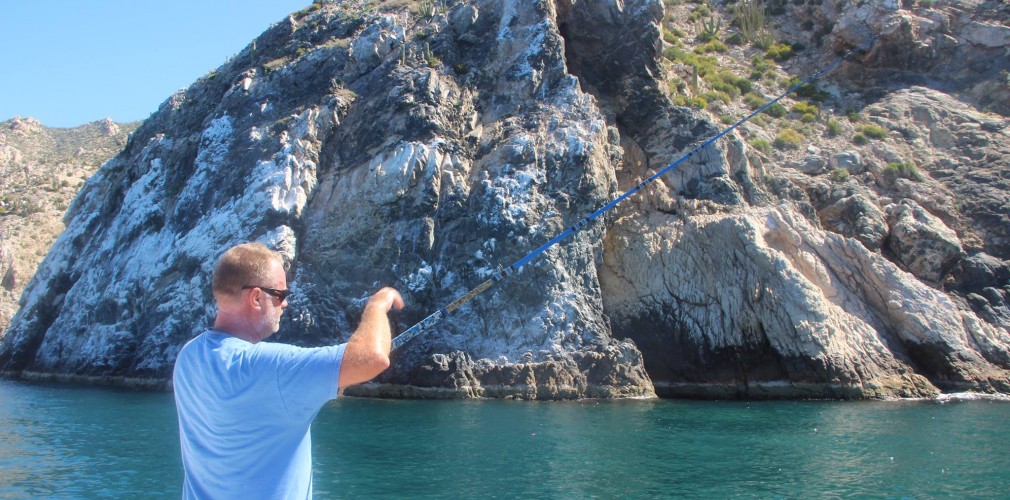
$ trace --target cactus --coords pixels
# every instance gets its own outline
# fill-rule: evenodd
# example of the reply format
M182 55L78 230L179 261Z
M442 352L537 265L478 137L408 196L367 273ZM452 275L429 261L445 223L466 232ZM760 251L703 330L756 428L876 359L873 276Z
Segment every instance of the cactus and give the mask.
M418 11L422 18L427 19L431 18L435 16L437 12L437 4L436 0L423 0L418 7Z
M702 42L707 42L718 38L718 34L721 29L721 18L710 17L705 20L700 21L702 29L699 38Z
M440 60L432 54L429 43L425 43L424 60L428 66L432 67L436 67L440 62Z
M747 0L738 4L733 8L734 20L740 30L740 34L744 41L751 43L755 41L761 31L766 29L765 24L765 13L764 6L757 0Z

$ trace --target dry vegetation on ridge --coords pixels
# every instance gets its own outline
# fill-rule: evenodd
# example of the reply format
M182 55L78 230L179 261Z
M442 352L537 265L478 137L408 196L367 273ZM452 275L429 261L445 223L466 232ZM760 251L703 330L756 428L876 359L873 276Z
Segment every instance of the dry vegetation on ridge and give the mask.
M820 67L816 49L831 26L816 26L810 20L797 24L786 8L791 3L794 9L823 2L770 2L770 6L755 0L730 2L717 9L709 0L666 0L666 14L663 27L664 57L669 73L670 96L676 103L704 111L725 126L731 125L808 78ZM753 148L780 162L801 156L812 146L819 149L844 150L887 138L888 131L868 120L859 110L865 105L858 95L846 92L831 83L831 75L827 74L794 91L740 127L741 133ZM843 169L834 169L829 175L836 181L848 180L848 173ZM917 169L909 160L907 168L910 172Z
M71 201L90 176L107 160L119 152L126 143L128 136L140 123L118 124L107 119L72 128L50 128L31 118L16 117L0 123L0 338L17 308L21 292L52 244L64 228L62 219Z

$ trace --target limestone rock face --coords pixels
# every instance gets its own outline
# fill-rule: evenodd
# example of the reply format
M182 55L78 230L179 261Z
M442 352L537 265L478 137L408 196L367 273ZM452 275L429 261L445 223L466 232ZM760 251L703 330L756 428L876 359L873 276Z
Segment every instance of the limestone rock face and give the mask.
M622 218L608 235L601 279L607 291L604 304L613 322L615 335L630 337L646 355L646 365L659 394L674 396L742 397L746 398L823 396L842 397L893 396L925 396L936 392L936 387L983 387L1005 392L1008 388L1006 353L1010 340L1006 330L988 324L855 241L816 229L796 211L784 206L738 213L676 218L657 213L631 213ZM663 356L647 355L662 350Z
M664 3L657 0L610 2L468 0L439 5L429 18L398 5L377 11L364 2L322 2L275 24L237 57L169 99L87 183L68 209L66 228L30 282L0 349L0 371L165 383L180 346L210 325L215 313L209 279L219 253L239 241L261 240L285 255L292 294L276 340L307 346L347 340L369 295L384 284L402 290L408 306L394 317L402 331L560 234L721 129L705 113L673 105L662 59ZM923 397L950 390L1010 392L1010 343L1007 268L1001 170L981 166L1004 161L1005 130L961 102L925 88L911 87L876 97L861 110L865 120L888 129L887 139L860 148L810 145L802 156L760 154L739 134L702 149L606 215L594 220L394 353L392 367L374 382L349 389L349 394L396 397L564 399L586 397ZM826 55L858 31L884 30L886 47L907 40L888 23L905 15L896 2L867 2L842 17L822 50ZM877 47L865 59L875 65L895 54ZM990 36L974 35L976 50L988 54ZM825 17L841 4L827 1L820 11ZM969 192L984 193L978 200L959 202Z
M953 3L946 8L934 7L906 10L896 1L864 2L852 7L851 2L835 1L824 2L821 7L820 20L833 20L827 43L840 47L861 45L872 36L879 35L879 39L870 52L861 75L852 77L864 80L868 77L886 81L903 80L907 83L919 84L927 80L943 82L945 86L955 86L981 106L1003 114L1010 113L1010 88L1005 81L1005 73L1010 67L1006 52L1010 47L1010 28L1004 24L1010 16L1010 4L996 0L968 0Z
M825 227L833 232L857 239L868 249L877 250L881 248L888 234L889 229L885 213L866 194L856 193L838 200L820 211L819 215ZM898 237L895 241L904 241Z
M967 298L973 310L977 312L981 317L994 324L1006 328L1010 327L1010 261L1002 260L984 253L980 253L960 260L952 273L954 283L953 288L963 296Z
M992 255L1010 256L1010 202L1006 195L1010 182L1005 175L1010 165L1010 128L1005 118L980 112L948 95L922 87L914 87L895 92L866 110L873 122L900 134L902 140L886 146L880 146L874 161L874 174L880 179L889 162L910 160L924 173L928 173L927 182L912 182L908 179L897 179L895 185L899 196L914 200L921 206L926 207L960 235L968 251L983 249Z
M888 249L893 252L897 260L916 276L934 283L940 281L962 255L963 251L956 233L912 200L905 199L899 204L888 208L888 217L891 230L888 242Z

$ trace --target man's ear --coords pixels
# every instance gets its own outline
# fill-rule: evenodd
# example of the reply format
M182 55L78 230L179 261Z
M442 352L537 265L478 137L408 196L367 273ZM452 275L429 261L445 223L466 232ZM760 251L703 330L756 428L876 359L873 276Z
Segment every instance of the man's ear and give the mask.
M252 288L244 295L243 304L247 307L254 310L258 310L262 308L262 301L264 293L258 288Z

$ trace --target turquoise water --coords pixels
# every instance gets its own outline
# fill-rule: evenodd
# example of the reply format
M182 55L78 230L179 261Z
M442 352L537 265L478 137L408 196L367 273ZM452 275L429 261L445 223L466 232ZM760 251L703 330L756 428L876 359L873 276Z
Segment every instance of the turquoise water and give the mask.
M1010 498L1010 403L1003 401L902 402L788 402L602 401L548 403L501 401L402 401L343 399L324 408L313 427L316 497L457 498L717 498L740 497L769 498ZM172 395L35 384L0 380L0 498L178 498L182 476Z

